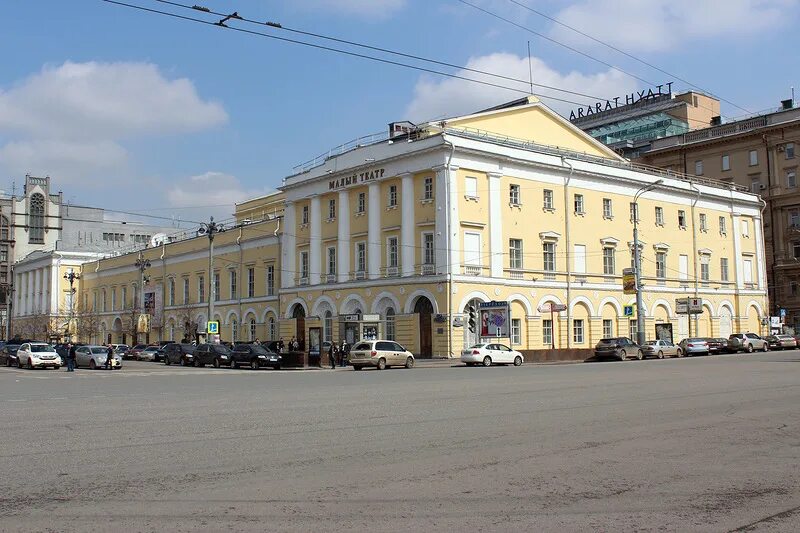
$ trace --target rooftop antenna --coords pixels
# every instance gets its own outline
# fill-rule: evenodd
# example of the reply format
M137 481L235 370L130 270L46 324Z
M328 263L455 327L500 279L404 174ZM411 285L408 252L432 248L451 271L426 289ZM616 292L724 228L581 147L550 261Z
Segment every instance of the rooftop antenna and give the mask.
M792 107L794 107L795 97L795 93L794 88L795 87L791 86L791 93Z
M531 96L532 95L534 94L533 85L532 62L531 57L530 42L528 39L527 44L528 57L529 69L530 91Z

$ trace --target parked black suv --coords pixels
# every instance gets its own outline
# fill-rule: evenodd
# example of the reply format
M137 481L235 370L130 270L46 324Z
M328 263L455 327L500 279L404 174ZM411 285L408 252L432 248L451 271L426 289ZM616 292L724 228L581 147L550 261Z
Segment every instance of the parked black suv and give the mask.
M635 357L640 360L643 358L643 353L639 346L629 338L626 337L602 338L595 347L594 354L597 358L613 357L623 361L629 357Z
M201 367L210 364L217 368L230 365L231 361L231 350L226 346L222 344L199 344L194 351L194 366Z
M165 365L169 365L173 363L183 366L191 366L193 363L193 355L197 346L186 343L168 343L163 348Z
M236 344L231 354L231 368L237 368L241 365L248 365L253 369L257 369L263 366L269 366L275 369L280 369L281 365L282 357L278 354L261 345L249 344Z

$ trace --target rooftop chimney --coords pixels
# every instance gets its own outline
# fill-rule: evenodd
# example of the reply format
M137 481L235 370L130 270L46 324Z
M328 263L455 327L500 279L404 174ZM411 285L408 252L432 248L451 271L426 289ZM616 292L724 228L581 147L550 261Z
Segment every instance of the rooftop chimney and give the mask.
M791 99L781 100L781 109L784 110L788 110L793 108L793 100Z

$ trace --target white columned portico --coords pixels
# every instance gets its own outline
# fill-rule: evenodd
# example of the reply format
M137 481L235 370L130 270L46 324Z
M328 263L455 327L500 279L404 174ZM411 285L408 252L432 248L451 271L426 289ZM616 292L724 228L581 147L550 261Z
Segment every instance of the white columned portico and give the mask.
M50 309L48 305L49 301L48 297L49 295L51 285L50 284L50 273L51 267L47 266L42 269L42 292L40 302L41 311L46 314L50 314Z
M350 222L349 191L345 190L339 192L338 200L339 206L338 205L337 262L337 279L341 283L349 281L350 263L350 258L352 250L352 245L350 235Z
M458 213L458 187L456 176L459 167L455 165L450 165L449 172L447 166L443 165L432 168L437 172L435 182L436 190L435 241L436 273L448 273L459 274L461 258L460 231L460 223ZM450 212L448 221L448 207Z
M33 282L32 305L32 311L37 314L41 313L40 301L41 297L41 276L42 272L41 268L36 268L33 272Z
M60 286L59 273L59 268L55 267L50 267L50 284L51 290L49 296L49 308L51 312L56 314L60 312L59 305ZM64 313L69 313L69 309L64 309ZM73 300L73 306L77 303Z
M741 250L741 219L739 215L733 213L732 218L732 223L733 227L731 228L733 236L734 252L734 265L735 271L737 292L744 288L743 261Z
M753 217L753 232L755 236L756 244L757 283L756 287L761 290L767 291L767 285L764 256L765 258L763 231L762 220L760 216ZM766 308L764 311L767 316L769 316L769 312Z
M295 235L297 230L296 223L296 207L294 202L287 201L285 205L284 214L284 230L281 236L281 265L280 280L282 288L288 288L294 286L297 275L296 268L296 240Z
M26 315L31 315L34 311L33 307L34 303L34 280L33 271L27 271L26 274L27 281L26 288Z
M309 235L309 285L316 285L320 283L321 275L321 262L320 258L321 244L321 200L319 196L315 196L311 198L309 224L310 222Z
M401 205L402 210L401 229L401 254L402 276L413 276L415 269L415 240L414 236L415 220L415 210L414 179L411 173L402 174Z
M490 276L496 278L503 278L503 257L501 197L501 191L500 189L502 173L488 173L489 202L490 238Z
M380 216L381 209L380 198L380 185L377 183L371 183L368 188L368 240L367 244L368 254L368 275L369 279L376 279L380 277L380 272L381 260L380 253L381 249Z

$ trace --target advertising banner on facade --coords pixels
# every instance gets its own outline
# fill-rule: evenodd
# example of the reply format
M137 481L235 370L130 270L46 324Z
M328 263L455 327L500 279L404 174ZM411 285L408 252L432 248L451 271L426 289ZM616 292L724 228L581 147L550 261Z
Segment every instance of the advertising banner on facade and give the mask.
M623 290L624 294L636 294L637 290L635 273L635 269L631 268L624 268L623 271Z
M161 317L161 313L163 309L163 288L161 284L148 284L144 286L144 313L150 315L152 320L156 323L160 323Z
M510 335L510 308L508 302L490 301L492 302L483 302L479 304L480 320L480 333L481 337L495 337L508 338Z

